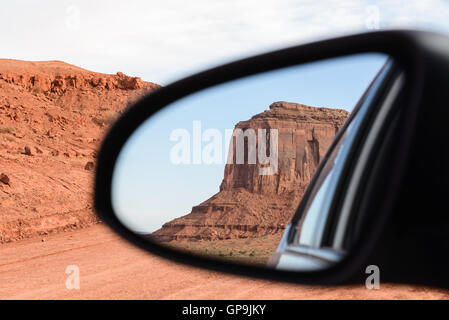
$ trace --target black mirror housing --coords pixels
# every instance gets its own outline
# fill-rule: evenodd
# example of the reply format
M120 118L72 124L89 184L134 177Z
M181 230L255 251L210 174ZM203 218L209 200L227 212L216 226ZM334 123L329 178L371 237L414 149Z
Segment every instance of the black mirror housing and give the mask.
M225 272L274 280L323 285L358 282L366 277L366 265L379 264L382 272L382 278L391 281L437 285L446 286L440 277L427 277L419 274L419 268L409 267L405 277L401 271L404 266L392 260L392 252L387 252L385 244L396 239L397 235L392 227L392 221L404 180L406 176L415 133L419 119L419 111L426 88L429 72L436 74L448 74L449 64L449 49L439 44L449 42L445 37L429 33L416 31L383 31L354 35L297 46L244 59L199 73L156 90L127 110L124 114L113 126L106 137L99 153L95 182L95 208L100 218L120 235L137 246L150 252L178 262ZM392 128L387 134L392 144L381 144L377 146L380 154L385 157L391 157L387 166L385 161L373 166L370 171L375 178L367 180L366 193L372 198L362 199L357 204L360 212L371 217L368 228L363 228L360 238L347 256L340 262L325 270L301 272L274 270L252 266L243 266L228 262L216 261L179 252L146 240L132 232L117 218L112 205L111 196L112 175L117 158L123 146L132 133L147 119L160 109L188 95L219 84L244 77L289 66L366 52L379 52L389 55L403 75L403 92L394 103L396 109L406 108L406 112L399 112ZM448 266L449 259L444 258ZM448 77L440 76L446 81ZM389 81L384 85L392 85Z

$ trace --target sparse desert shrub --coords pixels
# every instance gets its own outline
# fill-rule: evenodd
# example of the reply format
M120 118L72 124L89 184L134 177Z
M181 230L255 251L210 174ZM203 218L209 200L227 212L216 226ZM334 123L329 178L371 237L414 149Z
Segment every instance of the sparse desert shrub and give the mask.
M16 138L12 135L7 135L5 136L6 140L7 140L11 142L17 141L16 140Z
M108 111L105 115L104 119L104 123L108 125L110 125L114 123L118 117L118 113L114 111Z
M34 85L32 89L32 92L35 94L39 94L43 93L43 89L38 85Z
M12 126L1 126L0 129L0 134L12 134L15 130L16 129Z

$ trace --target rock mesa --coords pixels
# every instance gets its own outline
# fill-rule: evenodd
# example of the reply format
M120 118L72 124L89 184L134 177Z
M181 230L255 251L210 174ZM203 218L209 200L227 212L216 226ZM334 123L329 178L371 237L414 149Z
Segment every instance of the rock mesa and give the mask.
M188 240L213 240L254 237L277 233L285 228L292 216L316 168L348 115L347 111L340 109L321 108L286 102L276 102L271 104L268 110L254 116L250 120L238 122L235 128L243 129L278 129L278 171L272 175L259 175L260 163L252 164L225 164L224 177L220 187L220 191L209 199L192 208L191 213L166 223L158 230L152 233L149 237L157 241Z

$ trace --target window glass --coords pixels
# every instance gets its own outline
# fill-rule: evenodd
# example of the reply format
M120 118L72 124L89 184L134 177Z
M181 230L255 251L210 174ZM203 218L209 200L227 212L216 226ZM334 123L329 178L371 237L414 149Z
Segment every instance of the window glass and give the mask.
M330 215L331 205L347 159L356 136L371 104L373 97L378 89L390 67L388 64L383 71L373 84L362 104L354 116L330 154L315 184L299 221L296 226L295 244L310 247L319 248L323 239L326 223Z

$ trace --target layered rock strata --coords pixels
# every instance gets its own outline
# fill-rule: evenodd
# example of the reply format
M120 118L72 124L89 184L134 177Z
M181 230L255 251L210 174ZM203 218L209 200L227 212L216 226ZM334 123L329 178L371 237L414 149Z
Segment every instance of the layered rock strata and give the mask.
M48 61L36 62L0 59L0 239L0 243L91 225L98 221L92 209L93 176L98 147L105 132L126 107L144 95L159 87L157 84L146 82L137 77L129 77L120 72L116 74L105 74L93 72L59 61Z
M286 102L275 102L270 105L268 110L254 116L250 119L236 124L235 129L240 129L244 133L249 129L257 131L264 128L267 133L267 156L269 153L270 137L268 133L273 129L277 130L277 166L275 174L261 174L260 169L268 166L257 161L253 164L248 157L248 139L245 143L244 163L238 164L236 160L237 150L236 136L231 144L230 156L224 170L224 177L218 193L200 204L193 207L191 213L166 223L158 230L152 233L150 238L159 241L186 240L210 240L255 237L276 233L283 230L291 218L319 163L348 115L347 111L340 109L321 108ZM256 144L260 143L257 136Z

